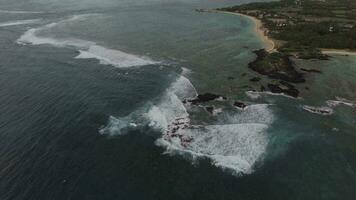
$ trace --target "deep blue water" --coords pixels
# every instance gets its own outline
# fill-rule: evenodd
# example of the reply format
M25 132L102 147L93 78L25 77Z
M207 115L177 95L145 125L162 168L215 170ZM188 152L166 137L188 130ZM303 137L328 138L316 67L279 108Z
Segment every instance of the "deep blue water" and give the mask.
M309 76L311 91L303 91L305 98L300 100L264 95L256 100L247 97L244 91L254 89L246 86L254 73L248 70L247 63L254 59L251 50L263 47L261 43L252 31L254 25L247 19L233 16L194 12L194 8L211 8L242 3L247 1L182 0L170 1L151 0L147 1L84 0L49 1L40 0L24 1L4 1L0 2L0 144L0 200L93 199L97 200L128 199L238 199L249 200L262 199L354 199L356 192L356 139L355 108L344 106L336 107L332 116L321 116L303 111L302 105L323 106L325 101L340 96L355 102L354 58L335 57L331 62L299 62L308 67L322 66L323 74L318 77ZM229 107L230 102L218 102L213 105L223 108L223 113L217 116L210 116L200 108L187 109L191 115L192 123L205 126L203 133L193 130L200 142L189 147L192 151L206 155L196 157L181 151L166 152L166 147L157 145L157 139L161 138L164 131L150 123L168 119L184 111L181 105L176 103L177 95L170 95L176 80L182 75L186 78L177 86L185 93L195 88L199 92L214 92L228 96L231 101L236 99L248 101L252 108L243 112ZM11 26L6 24L35 18L34 22ZM19 41L31 29L36 31L31 36ZM75 59L80 54L88 59ZM341 72L341 67L347 69L349 73ZM136 66L137 62L147 63Z

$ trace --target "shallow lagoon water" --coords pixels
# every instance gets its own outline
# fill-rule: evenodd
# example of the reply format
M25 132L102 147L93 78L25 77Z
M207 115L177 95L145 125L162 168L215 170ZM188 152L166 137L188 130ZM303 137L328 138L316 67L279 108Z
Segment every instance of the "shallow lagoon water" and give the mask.
M249 98L244 92L260 86L251 84L248 79L257 75L247 69L247 63L255 58L251 50L263 47L253 31L253 23L241 17L208 13L197 13L193 9L233 5L242 1L113 1L35 1L1 1L1 23L32 19L42 19L38 24L25 24L1 27L0 83L0 131L0 199L225 199L353 199L356 185L355 109L342 105L335 108L332 116L321 116L302 110L302 105L323 106L326 101L341 97L355 102L354 58L338 56L329 61L297 61L300 66L320 69L323 74L307 74L309 90L303 90L304 99L297 100L278 96L263 95L255 100ZM204 110L190 111L192 123L206 126L207 136L204 131L192 131L187 134L201 135L200 140L188 149L207 156L201 157L175 151L165 154L167 146L157 145L157 139L162 138L162 130L149 126L151 120L146 114L158 113L153 121L160 122L187 110L177 105L175 96L167 94L181 74L188 78L178 84L180 89L192 91L193 86L199 93L212 92L228 96L231 101L214 104L223 108L225 113L211 118ZM245 100L255 106L243 112L228 106L235 99ZM36 45L32 37L22 42L18 40L30 29L40 29L34 36L46 41ZM111 116L120 121L115 121L109 135L101 131L110 124ZM123 135L116 131L124 124L128 125ZM239 162L224 162L233 154ZM67 21L74 16L85 16L79 20ZM81 52L95 53L82 55L82 59L76 59ZM125 67L114 62L125 61ZM175 89L177 98L183 94ZM247 166L248 171L235 167ZM222 159L216 155L228 155Z

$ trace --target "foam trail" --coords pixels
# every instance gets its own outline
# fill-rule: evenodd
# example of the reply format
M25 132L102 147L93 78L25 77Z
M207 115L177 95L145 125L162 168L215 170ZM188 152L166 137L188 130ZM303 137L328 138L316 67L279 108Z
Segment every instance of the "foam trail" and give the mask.
M91 16L97 16L94 14L84 14L82 15L77 15L73 16L70 18L57 22L52 23L36 28L34 28L30 29L23 34L18 40L17 38L17 43L20 44L26 45L27 44L35 45L48 44L53 46L64 47L88 48L96 43L92 42L79 39L60 39L42 36L38 36L39 33L46 30L49 30L57 26L61 26L66 24L72 22L80 20L84 20Z
M18 44L27 45L25 44L38 45L50 45L58 47L63 47L74 48L79 51L79 55L74 58L81 59L89 59L91 58L99 60L101 64L111 65L116 67L123 68L135 66L140 66L153 64L158 63L150 59L130 54L117 50L111 49L98 45L94 42L73 38L54 38L50 37L40 36L39 35L42 31L49 30L55 27L60 26L66 25L68 23L75 22L86 19L92 16L97 16L97 14L87 14L83 15L77 15L65 20L59 22L48 24L44 26L38 28L34 28L30 29L23 34L17 41Z
M129 117L117 118L110 116L108 123L108 125L99 130L99 133L103 135L115 136L120 135L125 135L128 131L136 128L137 126L138 125L134 122L132 122L132 117L128 116Z
M307 111L311 113L322 115L332 115L334 112L332 108L326 107L316 107L304 105L302 108Z
M336 97L336 100L330 100L326 101L326 104L330 107L335 107L341 105L350 106L348 107L356 108L356 104L353 102L344 98L338 97Z
M31 19L29 20L24 20L12 21L0 23L0 27L14 26L18 25L33 24L38 23L41 21L38 19Z
M0 10L0 13L9 14L37 14L42 13L44 12L36 11L21 11L17 10L19 11L11 10L13 11L9 10Z
M297 98L287 95L283 93L274 93L267 91L262 92L254 91L246 91L245 94L250 98L254 100L255 100L261 97L261 95L265 95L278 96L286 97L292 99L302 99L301 97L297 97Z
M101 64L112 65L116 67L123 68L134 66L140 66L158 63L153 61L148 58L141 57L130 54L117 50L110 49L97 45L91 45L88 50L82 50L78 51L81 53L75 58L82 59L87 59L92 58L97 59L99 60Z

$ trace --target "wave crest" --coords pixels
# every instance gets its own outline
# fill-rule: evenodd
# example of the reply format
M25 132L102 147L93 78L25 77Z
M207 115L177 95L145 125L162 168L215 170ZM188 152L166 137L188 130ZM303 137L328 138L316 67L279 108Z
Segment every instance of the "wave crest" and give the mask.
M30 29L23 34L17 41L18 44L27 45L25 44L38 45L42 45L46 44L58 47L62 47L75 48L80 54L74 58L81 59L95 59L99 60L101 64L110 65L121 68L136 66L141 66L153 64L158 63L148 58L126 53L121 51L108 48L98 45L94 42L75 38L55 38L51 37L39 36L42 31L48 30L58 26L62 26L68 23L77 22L81 20L85 20L90 17L99 15L97 14L86 14L82 15L76 15L68 19L63 20L58 22L48 24L38 28L34 28Z

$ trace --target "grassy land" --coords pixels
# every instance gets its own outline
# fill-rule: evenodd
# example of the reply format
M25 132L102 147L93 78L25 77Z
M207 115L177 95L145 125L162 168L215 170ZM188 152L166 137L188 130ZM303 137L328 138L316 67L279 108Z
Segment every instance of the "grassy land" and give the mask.
M255 17L261 20L263 24L268 30L267 35L274 39L282 41L282 45L278 47L278 51L297 55L303 58L321 58L320 49L339 49L356 50L356 0L282 0L277 2L273 2L253 3L219 9L217 10L232 12L236 12Z

